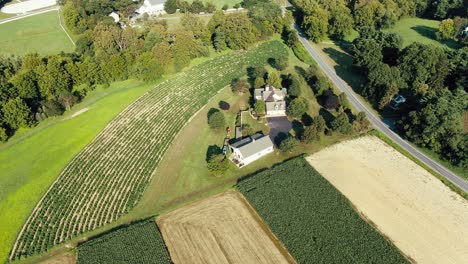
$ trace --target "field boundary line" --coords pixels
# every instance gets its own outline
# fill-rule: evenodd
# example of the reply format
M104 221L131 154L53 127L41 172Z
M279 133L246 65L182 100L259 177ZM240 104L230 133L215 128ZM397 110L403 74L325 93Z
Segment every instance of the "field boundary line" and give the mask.
M53 7L48 9L46 9L39 11L28 13L24 15L18 15L13 17L0 20L0 24L3 24L11 22L25 18L41 14L57 10L60 8L56 6Z
M60 14L61 8L58 8L57 11L58 17L59 19L59 23L62 29L68 37L71 42L72 42L73 46L77 47L75 43L65 28L62 23L61 16Z

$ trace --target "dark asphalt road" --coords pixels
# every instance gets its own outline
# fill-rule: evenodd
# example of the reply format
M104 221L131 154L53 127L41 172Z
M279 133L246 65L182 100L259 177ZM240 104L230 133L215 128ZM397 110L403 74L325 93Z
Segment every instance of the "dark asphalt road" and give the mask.
M329 65L326 62L320 53L315 47L313 47L303 35L299 28L295 24L295 28L299 31L299 38L301 42L317 63L322 70L336 86L339 90L345 93L352 104L357 110L365 112L370 121L374 127L384 133L389 138L412 155L454 184L466 192L468 192L468 181L460 177L426 155L411 145L394 132L377 116L365 105L358 98L350 86L346 83L337 75L335 70Z

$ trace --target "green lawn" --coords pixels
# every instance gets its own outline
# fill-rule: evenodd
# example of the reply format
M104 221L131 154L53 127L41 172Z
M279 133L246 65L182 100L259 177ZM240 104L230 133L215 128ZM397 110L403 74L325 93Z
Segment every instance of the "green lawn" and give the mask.
M58 53L62 51L69 52L74 51L74 46L60 26L57 11L53 11L25 18L4 24L0 24L0 52L19 55L34 51L44 54Z
M25 131L21 131L7 143L0 146L0 262L5 259L19 231L37 202L67 163L111 121L116 115L137 98L154 86L154 84L143 84L137 81L128 81L113 84L107 89L99 88L89 94L82 103L64 116L49 119L34 128ZM64 120L83 108L88 108L89 110L73 118Z
M398 33L402 37L403 41L403 47L407 46L414 42L419 42L425 44L430 44L435 45L439 47L445 48L449 48L453 49L459 47L455 41L449 41L439 42L436 38L436 34L440 22L436 20L432 20L419 18L415 17L409 18L404 18L398 21L393 27L389 29L383 31Z

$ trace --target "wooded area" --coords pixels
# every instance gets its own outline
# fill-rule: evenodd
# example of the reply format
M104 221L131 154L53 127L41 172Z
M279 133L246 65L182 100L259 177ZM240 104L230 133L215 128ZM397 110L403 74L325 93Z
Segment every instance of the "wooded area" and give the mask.
M79 101L98 84L107 85L111 82L134 78L146 81L158 79L164 74L176 72L189 65L191 59L210 55L210 51L213 47L216 51L246 49L257 41L282 31L283 27L289 23L282 18L279 6L271 2L251 1L252 7L248 13L225 14L221 11L216 12L207 25L198 17L186 13L182 18L179 26L174 29L169 29L165 21L145 21L141 28L121 27L106 15L114 10L127 15L136 10L136 3L130 0L109 1L67 0L63 9L64 19L69 30L78 35L75 52L44 56L34 53L21 57L0 55L0 141L5 141L19 128L32 126L48 117L60 115Z

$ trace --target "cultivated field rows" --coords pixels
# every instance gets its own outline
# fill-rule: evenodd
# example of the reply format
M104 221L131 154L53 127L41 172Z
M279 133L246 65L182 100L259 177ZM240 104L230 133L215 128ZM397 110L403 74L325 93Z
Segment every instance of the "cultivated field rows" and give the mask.
M226 192L206 199L171 212L158 218L159 226L174 263L212 264L233 263L245 264L272 263L296 263L282 246L273 242L271 233L262 228L259 218L244 199L241 194L233 191Z
M267 59L285 51L281 43L274 41L263 44L256 49L218 57L178 75L177 77L164 82L137 100L120 114L91 142L69 163L38 204L23 228L11 252L10 259L17 259L42 252L54 246L85 232L96 229L114 221L128 212L136 205L156 168L177 133L194 114L219 90L228 84L233 79L244 75L246 67L264 64Z

